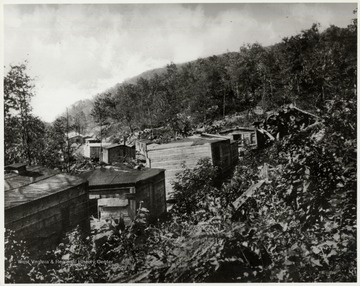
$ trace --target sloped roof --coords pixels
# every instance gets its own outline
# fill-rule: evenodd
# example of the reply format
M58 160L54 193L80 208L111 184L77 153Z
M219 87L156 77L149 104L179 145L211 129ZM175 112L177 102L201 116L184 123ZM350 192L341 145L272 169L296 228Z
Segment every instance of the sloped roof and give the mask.
M113 144L103 147L105 149L110 149L118 147L121 147L132 148L132 147L122 144Z
M84 136L80 134L74 134L70 135L69 133L69 139L75 138L78 137L84 138Z
M217 137L194 136L193 136L189 137L183 138L182 139L173 141L168 143L158 144L152 144L148 146L148 150L155 150L173 148L189 146L194 146L208 144L229 140L229 139Z
M165 171L164 169L156 169L148 168L141 170L137 170L125 167L119 168L109 167L111 168L101 168L90 171L79 175L84 179L88 180L89 184L89 188L107 187L111 187L120 186L118 187L127 186L133 186L140 183L152 178L161 173Z
M39 166L30 166L25 173L20 174L12 173L5 173L5 209L13 207L34 201L43 198L79 185L86 182L86 181L78 177L56 171Z
M219 134L231 133L242 132L253 132L257 130L253 127L235 127L237 128L228 129L219 131Z
M88 146L91 147L99 147L106 148L106 147L111 145L111 143L107 143L101 142L103 143L89 143Z

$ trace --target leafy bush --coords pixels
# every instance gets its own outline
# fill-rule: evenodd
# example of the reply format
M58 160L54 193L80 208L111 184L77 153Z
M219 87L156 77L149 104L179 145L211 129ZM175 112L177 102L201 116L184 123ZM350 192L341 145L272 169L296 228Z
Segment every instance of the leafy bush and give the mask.
M208 200L215 197L219 190L216 188L218 175L219 175L217 167L212 165L209 157L204 159L200 159L194 168L185 168L185 164L183 164L184 170L176 175L176 179L173 184L175 204L172 211L182 214L191 215L196 211L200 209L204 209Z
M323 120L312 128L295 130L266 150L246 154L229 182L219 186L217 169L207 160L201 160L193 170L186 169L178 175L174 185L176 202L167 220L151 225L147 222L148 211L140 207L133 223L127 229L108 224L101 231L102 235L94 240L81 238L80 234L74 232L68 236L68 240L51 255L59 260L111 261L107 264L66 264L59 267L29 265L19 265L13 260L16 256L28 258L28 254L21 244L6 238L6 281L68 282L220 282L356 282L356 181L356 96L349 93L329 101L322 115ZM233 204L240 199L244 199L242 204Z

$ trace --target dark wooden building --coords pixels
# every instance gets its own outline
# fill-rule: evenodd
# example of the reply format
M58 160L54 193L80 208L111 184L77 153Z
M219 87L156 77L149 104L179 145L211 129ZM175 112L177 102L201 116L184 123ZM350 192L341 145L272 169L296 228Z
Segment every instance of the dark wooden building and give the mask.
M112 144L110 143L100 142L92 143L90 142L86 142L83 148L83 156L89 158L99 160L103 158L103 154L104 148L110 145Z
M236 163L238 159L238 153L237 144L230 139L213 136L194 136L164 144L150 144L146 145L146 161L147 167L165 169L166 183L167 199L171 199L172 195L172 183L175 178L176 173L183 171L182 166L184 162L187 168L194 168L199 160L203 158L210 158L212 163L220 168L223 173L228 172Z
M85 143L85 139L84 138L81 134L75 134L70 136L69 137L69 143L72 144L76 143L77 144L83 144Z
M151 219L157 218L166 211L165 186L165 177L163 169L150 169L146 168L141 170L132 169L125 166L112 167L108 166L81 174L80 176L89 181L89 196L92 208L92 214L96 217L103 219L111 218L116 220L123 218L126 224L134 219L137 210L141 202L143 207L147 208Z
M220 131L219 134L227 137L238 142L239 147L249 146L252 147L257 147L257 135L256 128L246 127L236 127L238 128L229 129Z
M135 158L135 146L131 147L123 144L114 144L106 146L103 149L103 162L110 164L114 162L122 162L127 158Z
M31 249L40 250L44 250L49 249L56 245L65 232L72 229L78 225L87 231L89 227L88 198L87 188L88 184L86 180L73 176L37 166L28 167L24 164L15 164L5 167L5 228L10 229L15 231L18 238L25 240L29 243Z

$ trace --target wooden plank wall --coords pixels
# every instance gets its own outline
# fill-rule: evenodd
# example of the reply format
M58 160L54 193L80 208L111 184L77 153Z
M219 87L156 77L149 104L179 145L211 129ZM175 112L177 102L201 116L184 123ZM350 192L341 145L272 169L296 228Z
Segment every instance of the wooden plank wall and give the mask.
M5 227L16 231L16 235L21 239L28 241L30 248L43 250L52 248L57 244L64 233L69 230L79 225L85 230L89 231L88 195L87 182L75 187L71 188L47 197L5 210Z
M160 168L165 169L165 177L166 197L170 199L173 188L171 183L175 178L175 174L183 170L182 165L184 161L187 168L194 168L196 165L199 159L208 157L211 158L211 148L209 142L201 145L197 145L191 146L187 141L187 144L171 144L169 148L165 148L159 149L151 149L147 151L147 155L149 159L148 166L152 168Z
M161 173L156 176L145 182L136 188L136 196L137 206L139 206L141 200L144 202L143 207L147 208L150 212L150 218L157 218L161 215L166 211L166 203L165 182L165 178L164 173Z

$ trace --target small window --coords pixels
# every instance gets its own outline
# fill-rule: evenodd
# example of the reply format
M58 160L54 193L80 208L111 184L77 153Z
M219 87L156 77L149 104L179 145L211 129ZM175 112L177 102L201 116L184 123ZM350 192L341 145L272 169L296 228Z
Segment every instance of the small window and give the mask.
M242 140L242 134L233 134L233 140Z

